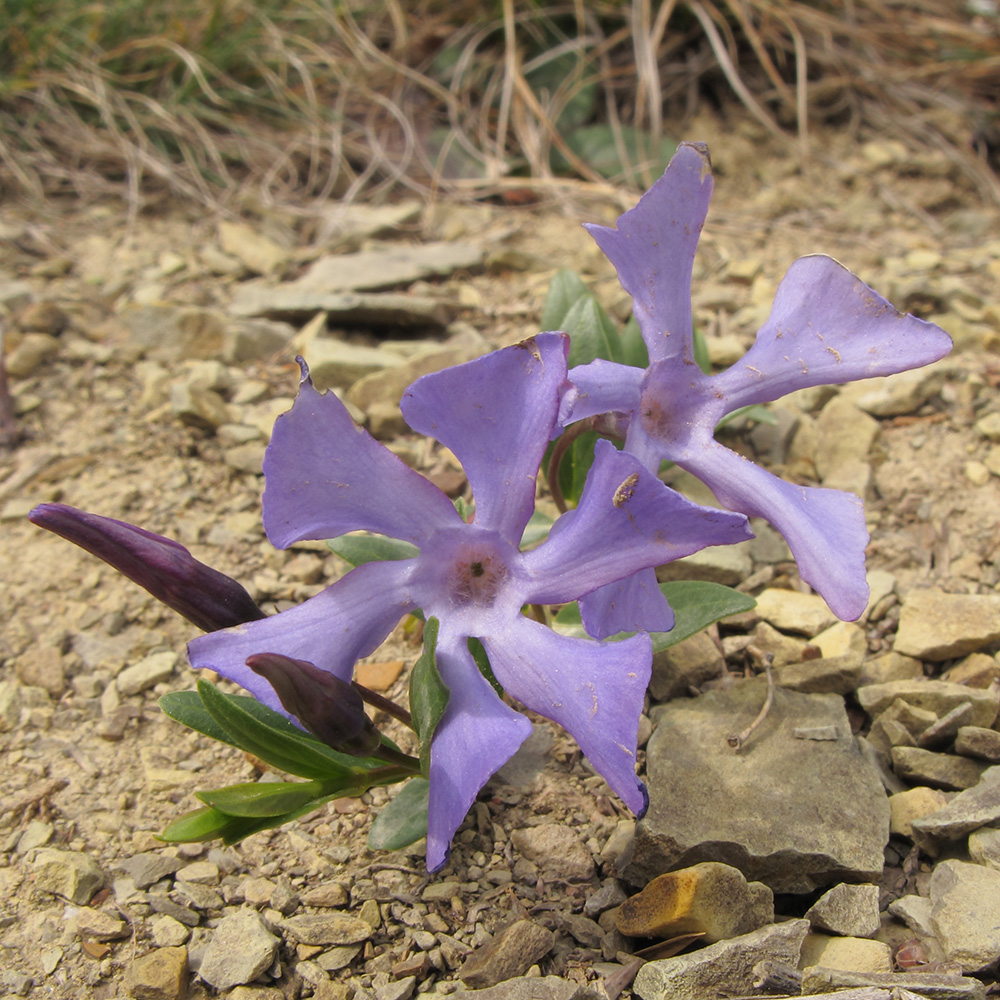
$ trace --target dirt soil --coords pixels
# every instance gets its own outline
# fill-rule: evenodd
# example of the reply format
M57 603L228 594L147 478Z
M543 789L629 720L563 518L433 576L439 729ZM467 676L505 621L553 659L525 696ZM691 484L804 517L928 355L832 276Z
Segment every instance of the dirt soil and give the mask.
M217 436L178 421L164 402L164 387L119 320L120 309L155 282L166 302L226 305L234 282L203 267L198 251L218 243L217 222L200 209L164 201L142 212L130 231L123 205L49 204L42 210L7 202L0 230L0 279L29 281L33 302L54 304L67 319L55 356L13 383L25 440L0 458L1 680L34 683L12 727L0 734L0 967L23 975L5 985L38 998L124 997L129 964L154 948L148 916L103 890L92 904L127 923L127 938L85 942L71 929L76 907L35 887L31 853L18 847L29 825L48 845L89 853L111 880L117 860L164 848L152 836L180 812L194 807L193 790L256 777L251 761L173 724L156 707L159 694L195 685L182 653L194 628L87 554L25 521L34 503L54 499L138 524L184 542L199 557L263 594L276 576L283 588L267 597L278 608L311 595L345 570L333 556L314 572L271 548L259 527L261 477L227 465ZM1000 374L1000 213L965 186L945 157L877 141L862 146L836 131L815 137L813 159L804 173L794 149L778 150L749 123L705 119L686 134L709 142L716 168L716 191L695 271L696 316L710 338L735 337L748 346L787 266L800 254L831 253L900 307L941 322L958 344L941 391L914 413L883 420L872 454L870 567L892 569L902 587L931 582L957 592L988 592L1000 577L1000 465L981 482L992 444L975 423L998 409ZM166 851L185 860L214 860L221 872L217 891L238 902L248 879L288 880L296 894L336 881L349 892L351 913L372 896L382 904L382 925L352 961L318 986L294 970L318 950L286 945L272 996L350 997L356 989L385 989L395 965L410 956L413 917L471 947L516 916L578 911L595 886L567 884L517 856L510 832L548 820L572 826L596 858L626 811L583 764L570 739L555 730L540 773L525 787L490 784L459 833L449 868L429 882L418 853L375 855L365 845L373 810L360 800L340 801L281 830L258 834L232 849L203 844ZM581 270L618 317L627 316L628 302L580 222L613 220L621 204L579 196L563 205L442 205L398 240L456 238L487 241L495 261L481 272L444 279L437 290L462 296L465 319L491 344L504 345L535 332L546 286L558 266ZM107 688L116 672L158 650L180 657L170 678L113 706ZM540 971L584 982L601 956L562 932ZM237 380L259 380L272 397L291 397L297 380L292 357L278 357L230 371ZM412 663L418 651L399 633L370 660ZM462 883L450 901L420 902L426 886L440 880ZM203 948L216 914L208 913L186 943L193 956ZM454 980L454 966L424 971L417 984ZM18 342L23 303L9 317L10 349ZM293 232L296 219L275 211L264 222ZM405 699L405 671L387 691ZM371 331L352 331L356 342L378 345ZM873 636L873 648L891 645L892 634ZM195 979L189 996L214 994ZM181 367L167 368L167 383L181 378Z

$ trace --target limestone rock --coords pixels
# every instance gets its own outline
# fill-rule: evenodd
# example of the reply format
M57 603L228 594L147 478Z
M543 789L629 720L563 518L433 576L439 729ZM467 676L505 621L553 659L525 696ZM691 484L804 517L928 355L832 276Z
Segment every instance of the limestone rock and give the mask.
M932 841L955 841L978 828L1000 822L1000 766L993 766L984 771L978 783L954 796L943 806L935 812L913 820L912 827L915 841L923 846L929 837Z
M970 833L967 846L971 860L975 863L1000 871L1000 829L988 827L978 829Z
M590 986L556 976L529 976L506 980L494 986L476 990L471 994L475 1000L597 1000L601 995ZM454 994L458 997L470 994L464 993ZM427 994L434 997L439 994Z
M1000 639L1000 595L991 594L979 595L951 594L935 588L910 591L903 603L894 649L898 652L926 660L941 661L972 653Z
M923 668L920 660L892 651L863 662L859 682L859 686L875 685L887 682L903 680L914 680L923 678Z
M517 921L500 933L491 941L471 954L463 964L457 975L471 989L490 987L522 975L549 952L555 943L555 935L546 927L527 919Z
M801 634L812 637L833 625L838 620L818 594L805 594L794 591L775 588L770 588L763 591L757 598L756 613L779 630Z
M975 972L994 966L1000 957L1000 872L983 866L955 860L946 860L937 864L931 877L929 891L932 907L931 918L947 958L960 964L964 972Z
M855 404L861 409L875 417L899 416L913 413L939 392L946 376L954 367L952 362L943 360L934 364L915 370L902 372L866 382L863 393L855 398Z
M403 358L387 350L352 343L329 337L316 337L310 341L303 353L316 389L321 392L329 388L347 389L361 378L369 374L403 364Z
M217 926L203 957L199 972L203 980L220 991L229 990L235 986L252 982L273 965L280 942L267 928L259 914L253 909L243 908L224 917Z
M178 654L170 650L154 653L137 663L125 668L116 678L116 686L122 695L136 695L171 677L178 662Z
M890 828L891 833L908 838L912 837L912 824L914 820L929 816L941 809L947 804L948 800L946 793L938 789L918 786L894 794L889 797L890 813L891 813Z
M665 701L680 695L689 695L691 687L698 688L707 681L720 676L724 663L723 658L717 646L705 632L700 632L687 639L654 654L649 688L654 700Z
M647 746L647 785L650 797L650 811L637 824L633 850L620 875L632 885L642 885L660 873L706 861L719 861L740 869L749 880L762 881L776 892L806 892L841 880L873 880L881 874L889 823L889 808L877 770L853 740L842 699L833 695L807 695L776 688L772 710L738 754L727 744L727 736L742 729L758 714L766 694L762 679L711 692L696 700L680 700L654 708L651 714L657 726ZM845 737L823 741L795 739L795 729L833 727Z
M829 693L846 695L856 689L860 678L861 668L861 658L852 653L843 655L804 661L787 665L776 671L776 682L784 688L805 693Z
M877 885L868 883L858 885L843 883L828 890L804 915L815 929L846 937L871 938L878 932L880 926L879 907L879 889Z
M36 888L65 898L81 906L87 904L104 883L104 874L94 860L86 853L51 848L38 851L32 863Z
M130 967L127 977L128 994L136 1000L184 1000L187 994L188 959L186 947L173 947L171 948L160 948L135 960Z
M990 727L997 715L997 698L988 692L939 680L916 679L911 681L903 680L863 686L858 689L857 696L862 708L873 717L885 710L899 697L910 705L932 712L939 718L966 700L972 703L973 709L972 725Z
M573 829L560 824L548 823L513 831L511 839L515 849L526 858L538 865L541 870L555 876L573 881L586 881L593 877L595 870L593 858Z
M802 969L814 966L852 972L888 973L892 971L892 952L890 947L882 942L859 937L834 937L817 933L810 933L803 944L800 962Z
M717 862L704 862L692 867L663 874L654 879L639 893L626 900L616 912L616 926L623 935L630 937L668 937L690 933L704 933L704 942L709 943L742 935L774 921L773 893L761 883L748 883L739 870Z
M1000 733L995 730L974 726L963 726L956 732L955 749L958 754L977 758L993 763L1000 763Z
M643 1000L706 1000L710 997L740 996L753 994L756 975L753 967L763 960L797 966L802 945L809 928L807 920L793 920L769 925L742 936L722 941L691 953L647 963L639 969L633 984L633 994Z
M897 746L893 748L891 753L894 772L901 778L913 784L923 784L948 790L962 790L971 788L978 783L982 774L987 768L987 763L951 754L937 753L914 747Z
M304 945L344 945L360 943L369 939L373 932L371 925L358 917L347 914L333 913L329 914L304 914L284 920L281 927Z
M996 657L981 653L973 653L958 663L943 674L942 679L951 682L965 685L975 688L989 688L994 681L1000 681L1000 664Z

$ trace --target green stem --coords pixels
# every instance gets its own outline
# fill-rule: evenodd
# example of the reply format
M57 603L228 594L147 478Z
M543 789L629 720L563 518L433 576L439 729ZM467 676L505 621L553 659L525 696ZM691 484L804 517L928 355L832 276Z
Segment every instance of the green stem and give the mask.
M413 730L412 718L410 713L394 702L354 681L352 685L366 703L387 713Z

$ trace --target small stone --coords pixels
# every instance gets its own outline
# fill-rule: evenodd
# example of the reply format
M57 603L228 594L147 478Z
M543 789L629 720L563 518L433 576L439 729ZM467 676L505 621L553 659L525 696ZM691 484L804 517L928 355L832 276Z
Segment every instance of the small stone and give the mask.
M355 672L357 682L365 687L379 692L388 691L400 676L405 666L405 660L392 660L369 663L361 663L356 665Z
M868 651L867 640L864 629L852 622L841 621L836 623L814 637L811 643L820 649L823 658L854 657L860 665Z
M888 910L890 914L902 920L907 926L911 930L921 938L933 938L936 933L931 921L932 904L929 898L912 894L900 897L890 903Z
M974 757L994 763L1000 763L1000 734L996 730L973 726L964 726L959 728L956 736L955 747L956 752L962 755Z
M136 695L170 678L173 674L179 659L178 654L171 650L152 654L134 665L125 668L116 678L116 685L120 693L127 696Z
M939 810L912 821L914 840L923 847L929 837L933 841L955 841L979 827L1000 823L1000 765L983 770L979 782L954 796Z
M991 412L976 421L975 427L984 437L993 442L1000 442L1000 412Z
M44 688L53 698L58 698L66 689L66 672L61 651L53 646L36 645L30 647L14 660L14 670L21 683L30 686Z
M899 416L913 413L939 392L949 371L948 362L940 362L920 369L893 374L865 384L865 391L855 398L856 406L875 417Z
M451 899L461 895L461 884L456 881L444 881L432 883L424 888L421 894L421 899L426 902L450 903Z
M217 865L209 861L196 861L177 870L175 877L180 881L209 885L219 884L220 872Z
M307 347L303 347L303 354L309 365L310 375L318 391L329 389L348 389L361 378L372 373L403 364L404 360L401 356L381 348L368 347L328 337L318 337L311 340Z
M137 889L144 889L177 871L182 866L183 862L171 856L148 852L144 852L118 861L116 867L126 872L131 878Z
M41 850L36 854L32 863L36 888L65 898L81 906L86 905L104 883L105 876L94 860L86 853L51 848Z
M345 906L349 903L349 895L344 886L336 882L332 882L311 887L303 891L301 895L301 902L307 906L337 908Z
M963 972L976 972L993 966L1000 955L1000 872L980 865L954 860L948 860L937 863L930 879L929 894L932 905L931 919L936 929L938 939L948 960L960 963Z
M960 684L979 689L986 689L995 681L1000 681L1000 664L995 657L982 653L973 653L968 656L943 674L941 679L948 682Z
M265 450L265 446L262 442L254 441L224 449L223 458L227 466L239 472L257 475L262 474L262 467Z
M190 936L190 931L186 926L169 915L163 914L154 914L149 920L151 934L154 942L159 947L178 947L186 942Z
M517 921L495 936L492 941L473 952L464 962L457 975L471 990L489 987L524 974L533 965L542 959L551 949L555 943L555 935L546 927L527 919Z
M77 934L85 940L100 941L108 941L130 936L129 924L102 911L86 907L77 911L75 915L75 925Z
M882 942L859 937L832 937L817 933L810 933L803 944L800 962L802 969L814 966L860 973L892 973L892 951L889 945Z
M978 783L987 767L986 763L950 754L936 753L913 747L894 747L891 753L893 768L897 776L910 783L927 785L948 790L961 790L971 788Z
M224 221L220 222L219 232L221 249L226 254L239 260L253 273L269 276L279 274L289 262L289 251L280 246L254 228L241 222Z
M1000 871L1000 829L989 827L974 830L969 836L967 845L971 860L975 863Z
M506 980L495 986L474 991L463 991L454 995L458 998L464 997L468 1000L595 1000L600 995L587 985L582 985L572 980L556 976L543 977L529 975ZM437 998L443 994L430 993L425 995Z
M32 332L24 334L17 346L6 356L5 363L7 374L15 379L27 378L47 361L59 353L59 340L49 334Z
M511 837L512 843L518 852L539 866L542 870L550 875L572 881L587 881L595 875L595 867L593 857L572 829L560 824L548 823L513 831Z
M889 796L890 813L890 832L899 836L912 838L912 821L934 814L947 804L948 796L940 789L918 786Z
M804 915L815 929L846 937L871 938L878 932L880 926L879 905L879 886L872 884L855 885L843 883L828 890Z
M990 481L991 475L989 468L982 462L975 460L971 460L964 463L963 468L963 473L968 481L975 486L984 486Z
M812 637L833 625L837 620L822 598L815 594L805 594L795 591L772 588L763 591L757 598L756 613L780 631L792 632Z
M973 704L973 717L970 724L985 727L991 726L996 717L998 706L996 697L985 691L937 680L904 680L864 686L857 689L857 697L862 707L870 716L875 717L885 710L898 698L917 708L932 712L938 719L966 700Z
M805 693L832 693L845 695L855 690L859 681L861 670L861 659L853 654L809 660L784 666L776 671L776 682L784 688Z
M697 689L705 682L721 675L724 664L722 654L709 636L703 631L654 654L649 688L654 700L665 701L680 695L689 695L692 689Z
M922 664L918 659L900 654L894 651L890 652L863 662L859 683L859 687L895 681L912 680L920 679L924 676Z
M807 920L791 920L782 923L769 925L742 936L722 941L691 953L649 962L640 968L634 980L633 994L646 1000L702 1000L711 997L741 996L754 994L755 966L764 960L798 966L801 948L809 927Z
M258 978L274 963L280 942L267 928L257 911L246 907L224 917L216 928L203 957L199 972L202 979L217 990L228 990L235 986L248 983Z
M53 824L37 820L32 820L17 839L16 853L23 855L33 849L42 847L50 841L54 832Z
M898 652L926 660L938 661L950 659L972 653L1000 639L1000 595L991 594L975 595L946 593L936 588L910 591L903 603L894 649Z
M345 914L332 913L330 914L305 914L287 919L282 924L282 929L292 934L299 942L309 945L347 945L359 943L368 940L372 935L373 927L363 919Z
M761 621L756 626L752 634L752 648L760 651L761 655L759 666L763 666L763 656L769 654L773 657L772 666L778 668L788 665L802 663L808 642L802 639L784 634L765 621Z
M138 1000L184 1000L187 994L188 961L186 948L181 947L159 949L133 961L127 975L127 987L130 996Z
M69 323L69 318L66 314L56 303L46 300L41 300L30 304L20 311L17 318L18 326L24 331L40 332L55 337L61 334Z
M704 862L694 866L661 875L651 881L642 891L626 900L617 911L615 921L617 929L625 936L665 938L690 933L703 933L706 944L739 936L774 921L773 893L761 883L749 883L737 868L716 862Z

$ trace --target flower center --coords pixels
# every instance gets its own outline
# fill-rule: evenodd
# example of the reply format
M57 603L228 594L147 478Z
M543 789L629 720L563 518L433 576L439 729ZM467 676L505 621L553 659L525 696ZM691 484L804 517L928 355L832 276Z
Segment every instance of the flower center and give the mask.
M459 546L449 570L447 585L455 602L461 606L474 605L481 607L492 606L500 589L508 577L508 569L498 553L487 543L479 542Z

